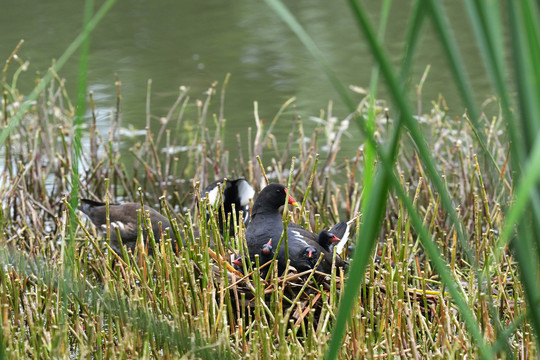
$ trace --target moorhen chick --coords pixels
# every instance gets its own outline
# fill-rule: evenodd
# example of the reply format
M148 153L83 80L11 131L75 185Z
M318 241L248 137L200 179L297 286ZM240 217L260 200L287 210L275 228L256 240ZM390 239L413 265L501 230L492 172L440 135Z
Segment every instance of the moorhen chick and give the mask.
M273 248L271 244L272 240L271 239L261 247L259 255L260 255L260 265L264 264L267 262L272 260L274 255ZM241 271L239 272L243 273L243 269L242 267L243 263L243 259L242 256L238 255L232 262L236 270Z
M111 247L119 254L121 253L121 245L117 235L117 228L120 235L122 244L132 251L134 251L137 239L138 227L138 216L137 211L141 209L140 203L132 203L116 204L110 203L109 208L110 238ZM88 216L88 217L100 232L105 236L107 230L106 207L105 203L87 199L81 199L82 204L78 209ZM151 222L154 238L157 244L162 238L160 230L160 222L161 224L161 229L164 233L168 233L173 243L173 248L175 248L176 238L172 230L171 225L168 219L157 211L144 205L144 210L147 211ZM144 242L147 238L146 226L142 226L142 233ZM145 214L142 219L146 218ZM151 253L151 248L148 252Z
M355 217L347 222L340 222L332 227L330 230L322 230L319 234L318 239L318 243L326 250L332 253L334 247L337 247L337 253L341 255L344 246L348 240L349 233L350 229L350 225L355 221L357 217Z
M329 240L326 236L333 233L324 230L318 235L296 224L290 223L288 227L289 251L289 256L291 264L300 272L314 268L322 253L323 257L317 269L319 271L330 274L332 270L333 252L326 249L321 245L319 241ZM335 265L339 268L347 268L347 263L336 253ZM335 242L340 240L334 235L330 238ZM299 260L294 255L298 253L303 257ZM305 268L305 262L310 266Z
M284 185L273 183L264 188L257 198L253 206L250 222L246 231L246 240L251 260L253 261L255 254L259 254L264 245L271 241L271 246L276 249L283 231L282 215L278 209L287 202L295 207L297 204L293 197L288 194ZM319 266L319 270L327 273L331 272L332 260L332 253L326 250L317 242L319 236L294 223L289 223L287 234L290 264L299 271L312 269L317 262L321 253L325 255ZM278 274L284 273L286 264L285 247L283 241L278 251ZM336 260L336 266L344 268L345 262L337 255Z
M218 204L220 186L225 185L223 191L223 209L226 217L228 214L232 214L232 208L234 203L236 219L239 219L239 212L242 211L245 225L246 227L249 222L249 214L250 200L255 196L255 191L251 185L244 178L232 179L227 179L223 178L210 183L203 191L203 197L208 193L209 202L212 206L216 207ZM224 223L223 214L220 207L217 215L221 234L223 234L225 224ZM234 224L230 224L229 236L234 236ZM233 219L231 215L231 223Z
M323 230L319 233L317 241L326 251L331 252L335 244L339 242L340 240L335 234L330 231L332 230Z
M320 253L318 249L314 246L307 243L300 242L293 239L293 242L289 241L289 257L290 263L298 272L302 272L313 269L318 261L318 257ZM285 258L279 258L284 255L284 251L283 254L278 254L278 261L282 261L285 262Z

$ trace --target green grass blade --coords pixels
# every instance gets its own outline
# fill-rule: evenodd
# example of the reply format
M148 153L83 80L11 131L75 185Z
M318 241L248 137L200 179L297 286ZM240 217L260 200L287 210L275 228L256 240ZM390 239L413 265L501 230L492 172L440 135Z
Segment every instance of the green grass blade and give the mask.
M535 64L539 61L538 48L540 47L537 41L525 39L528 37L537 39L538 35L538 30L534 31L526 31L521 27L526 20L522 19L527 16L528 11L519 7L520 5L515 2L509 2L508 9L512 49L511 53L514 59L516 79L516 84L518 92L518 99L520 111L519 124L515 118L508 118L507 122L512 141L512 148L513 154L512 159L513 169L516 173L514 177L517 182L522 166L525 162L525 143L528 143L527 150L534 152L533 145L536 140L536 136L537 120L540 115L539 105L537 100L540 95L540 87L537 81L535 83L531 75L538 71ZM540 213L540 197L537 190L530 192L533 208L538 217ZM535 231L540 232L539 227L537 223ZM513 109L506 109L507 112L513 113ZM522 141L523 137L528 140ZM535 27L533 24L528 27Z
M81 44L81 48L79 60L78 87L77 96L77 105L74 124L73 122L74 134L72 145L71 180L72 186L70 200L71 208L70 215L70 219L68 230L70 235L66 253L65 263L69 265L73 264L75 249L74 233L77 215L73 209L77 209L79 188L79 163L81 155L81 131L84 120L84 115L86 107L87 74L90 44L90 37L91 31L88 26L89 22L91 21L94 4L94 0L85 0L85 7L83 25L83 40Z
M403 83L410 85L408 80L414 58L415 51L419 42L419 39L426 14L425 8L423 5L423 0L416 0L413 6L406 38L404 47L405 46L400 77Z
M506 83L504 57L497 53L498 48L502 53L503 47L497 41L501 41L499 27L492 24L497 20L497 11L491 8L498 5L492 2L490 8L485 8L482 1L475 1L473 2L465 2L477 41L479 45L481 55L487 68L489 77L492 81L493 85L499 96L504 117L509 124L508 128L511 140L512 150L517 161L521 162L525 155L523 144L520 140L518 133L518 129L515 125L513 113L511 110L511 101L509 97L509 90ZM432 3L435 14L439 6L437 2L433 0ZM496 18L489 18L488 13L494 16ZM518 168L513 170L519 172Z
M513 2L508 0L507 4L510 28L512 50L516 71L516 83L520 113L519 122L513 122L508 123L509 128L516 132L521 128L524 137L529 139L528 143L530 151L526 163L518 152L522 150L523 146L513 146L513 168L524 168L521 178L514 176L517 187L515 201L507 216L505 226L501 236L503 245L512 236L512 245L517 257L521 277L525 290L525 294L529 307L528 315L536 335L536 344L540 348L540 308L538 304L540 297L540 291L538 287L538 268L540 261L540 198L537 185L539 175L536 169L540 156L540 146L538 142L538 119L540 115L540 107L538 100L540 93L538 62L540 58L540 25L537 17L538 11L538 5L530 1ZM517 234L514 235L514 227L517 223Z
M336 359L339 353L351 310L357 300L357 294L360 287L364 280L364 273L370 257L369 256L373 248L374 242L379 231L381 222L384 215L388 193L389 179L389 175L386 169L379 171L369 194L369 199L367 203L369 206L368 210L364 215L363 225L356 244L356 249L349 270L348 276L337 314L336 323L333 330L330 344L324 359Z
M512 21L515 25L513 36L515 43L516 51L520 51L520 53L513 53L515 63L517 64L516 69L518 92L518 98L520 106L522 129L531 129L528 133L531 138L532 150L529 156L533 157L535 153L534 149L537 145L539 126L537 121L540 117L540 102L537 101L540 96L540 85L538 81L540 74L537 64L540 63L540 25L538 20L533 14L539 11L529 0L512 5L521 7L517 9L510 8L510 14L514 15L519 12L521 21ZM537 188L531 189L530 196L532 203L532 209L535 214L535 232L540 235L540 196ZM537 252L537 258L540 259L540 238L534 236ZM534 164L533 160L528 160L528 164Z
M472 87L469 81L464 63L460 55L460 52L455 39L451 30L451 26L445 16L440 1L436 0L430 0L429 2L433 23L439 35L441 42L455 79L460 93L471 115L471 118L477 128L478 124L477 122L480 116L480 112L475 102Z
M465 66L455 39L451 31L451 27L446 18L441 4L439 0L430 0L431 17L441 40L441 42L460 93L467 108L470 114L469 118L475 130L474 132L484 152L490 159L492 164L496 167L495 159L487 147L485 135L482 131L477 130L482 128L479 122L480 114L474 98L472 87L469 81Z
M371 190L372 184L374 177L376 154L375 145L371 142L366 142L364 152L363 192L369 194ZM370 86L369 106L366 124L366 131L369 132L369 136L373 137L375 129L375 120L376 116L375 111L375 100L377 96L377 87L379 80L379 70L377 65L374 65ZM385 0L381 12L381 20L378 33L379 39L384 39L384 35L392 1L390 0ZM365 214L367 210L368 202L364 202L362 210Z
M530 12L535 11L523 4L527 3L523 1L520 5L515 3L509 5L509 15L512 26L512 44L514 51L512 54L514 58L516 73L516 83L518 90L518 99L523 122L523 135L530 150L533 143L540 128L537 116L539 112L538 91L537 80L540 76L537 64L539 58L538 31L535 17L531 19Z
M540 340L538 336L540 329L540 295L538 287L539 282L538 271L540 264L538 259L531 250L535 246L534 244L536 239L534 234L530 229L530 225L526 222L531 219L531 215L525 217L518 227L518 236L514 237L512 244L517 258L520 271L520 275L524 288L525 297L529 305L527 314L535 334L537 346L540 345Z
M389 64L388 58L384 53L380 45L377 41L375 37L371 26L367 20L359 2L352 0L349 1L360 27L365 34L373 53L381 67L382 72L389 86L390 91L399 108L403 113L403 118L415 142L418 147L418 151L426 165L429 175L440 193L443 203L451 218L458 233L458 237L463 248L471 261L476 262L466 242L461 225L457 217L454 207L446 189L441 180L434 165L429 151L412 117L412 112L410 106L406 100L406 96L402 91L401 87L398 83ZM477 343L484 357L488 359L491 355L491 351L484 341L477 324L476 324L474 315L466 305L463 295L456 291L450 292L454 300L462 312L468 329ZM329 353L329 358L336 356L341 340L338 336L333 336L330 346ZM437 254L437 249L434 243L427 239L426 248L433 262L434 259L432 256ZM444 262L440 262L434 261L434 265L441 274L446 272ZM444 280L446 280L449 287L454 287L455 282L450 275ZM340 323L338 318L337 328L346 324ZM420 224L420 231L424 230Z
M354 111L356 104L345 87L338 78L326 59L324 57L322 53L311 38L284 5L278 0L265 0L268 6L273 9L298 37L306 48L316 60L319 64L340 96L340 97L350 111Z
M383 73L390 87L394 99L403 113L403 118L406 122L423 158L427 168L428 172L442 196L442 200L458 232L461 245L469 255L470 262L476 262L466 244L461 225L447 191L438 175L426 145L412 117L412 112L391 69L388 61L375 37L371 27L368 23L361 10L360 5L351 0L352 6L364 32L381 67ZM284 6L277 1L267 1L293 30L312 53L317 60L323 59L315 45L309 37ZM482 354L486 357L490 357L491 352L485 343L471 312L464 304L463 296L455 290L452 295L463 314L468 328L481 350ZM340 334L344 329L349 311L345 306L340 306L338 314L338 320L335 327L337 333L333 335L327 355L330 359L336 357L341 341ZM356 268L359 263L353 260L350 270L351 273L363 273L363 269ZM391 162L384 156L382 162L385 168L392 167ZM447 270L439 263L433 262L439 272L444 272ZM324 61L320 63L327 74L332 72ZM449 280L449 286L454 286L456 281ZM329 77L333 83L338 79L329 75ZM358 242L362 243L363 236L359 235ZM354 296L353 292L348 292L347 296ZM432 250L437 248L431 242ZM391 176L392 180L396 180L394 176ZM368 243L375 240L371 238ZM375 213L372 218L377 218ZM366 214L366 218L370 217ZM342 310L345 314L341 314Z
M523 172L522 177L515 190L515 199L512 206L508 211L505 217L505 223L497 243L496 250L495 259L499 258L502 252L507 246L514 234L515 226L521 222L525 221L524 216L528 207L531 192L533 192L540 178L540 167L535 164L540 163L540 138L535 143L528 164Z

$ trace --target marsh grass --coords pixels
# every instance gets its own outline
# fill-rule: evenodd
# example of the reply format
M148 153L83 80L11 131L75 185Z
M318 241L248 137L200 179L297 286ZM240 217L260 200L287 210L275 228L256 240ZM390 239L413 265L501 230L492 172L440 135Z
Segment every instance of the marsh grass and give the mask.
M347 275L335 270L330 276L314 273L298 274L291 268L279 278L274 268L264 280L258 268L247 265L242 276L229 265L234 253L246 254L242 222L233 236L220 237L216 212L201 195L202 187L222 176L244 176L258 189L268 180L289 183L291 192L303 205L285 214L285 221L293 221L317 231L354 216L361 208L364 147L341 161L339 139L347 131L350 119L342 119L338 127L330 121L331 105L318 116L326 120L309 135L296 117L286 146L278 146L272 130L294 100L285 103L267 127L258 119L256 103L252 127L237 136L238 149L224 149L225 114L223 105L226 85L212 84L205 99L190 99L188 88L182 88L167 115L155 116L149 112L146 133L126 152L119 152L122 129L119 118L121 86L113 112L107 129L97 129L95 105L90 95L91 116L80 158L80 196L110 201L135 201L153 206L171 218L175 234L184 236L187 247L172 248L170 241L148 240L154 255L149 257L141 242L135 251L116 254L82 214L69 218L74 138L74 108L60 78L54 76L32 106L27 108L2 150L0 237L2 248L0 274L2 317L2 353L11 358L86 357L127 358L321 358L327 349ZM457 241L458 234L409 137L401 138L395 166L403 192L408 194L454 276L488 343L497 341L496 321L503 325L512 324L505 343L497 343L496 352L509 347L515 356L528 358L538 354L525 313L524 294L512 252L502 251L497 259L489 259L505 217L501 209L510 199L512 180L506 168L508 153L500 116L482 119L486 144L500 172L498 177L486 175L486 160L476 155L480 147L468 122L449 118L438 103L419 119L437 168L453 199L460 199L457 213L487 282L479 285L472 266ZM423 249L419 235L401 198L391 191L360 291L350 310L351 315L339 353L342 358L433 358L478 357L478 350L461 314ZM372 117L375 139L388 138L391 122L385 102L365 99L358 106L358 115ZM7 123L20 108L23 98L16 87L4 87L2 123ZM74 256L68 277L65 253L71 226L74 230ZM125 156L133 157L133 167L124 165ZM148 226L142 213L140 226ZM361 213L356 228L365 220Z
M359 114L354 118L367 143L364 165L366 173L375 168L375 181L365 181L362 210L364 220L358 236L359 249L353 259L347 284L342 297L336 323L326 358L335 359L340 354L344 336L353 315L351 311L363 280L364 269L369 263L369 256L376 242L379 229L387 213L387 202L396 193L400 205L404 208L432 265L441 278L460 313L477 348L479 357L489 360L501 351L508 359L516 356L511 341L512 332L521 326L524 316L504 326L497 314L496 304L487 296L488 317L480 320L467 293L454 273L454 255L450 264L445 259L445 248L422 220L422 213L416 209L415 200L403 188L403 179L395 170L395 163L402 155L399 150L403 150L401 136L409 137L414 144L417 165L424 179L434 187L428 192L437 196L436 208L448 215L447 227L455 231L454 243L459 245L465 262L470 266L471 283L477 283L483 294L490 293L489 279L498 266L505 267L500 262L509 244L515 255L528 307L526 313L532 331L531 340L540 345L540 321L538 283L539 253L538 219L539 203L537 188L540 171L536 165L540 160L537 120L540 116L540 107L535 99L540 96L540 88L535 80L539 68L534 66L540 59L538 4L530 0L515 2L471 1L462 4L473 29L475 39L500 109L500 114L487 123L474 98L470 80L442 2L438 0L415 0L409 15L408 29L400 67L393 66L382 38L392 1L384 0L380 17L380 28L376 31L361 1L349 0L352 15L377 64L372 73L371 91L374 96L379 76L386 83L393 104L392 117L396 119L389 134L380 143L373 129L373 119ZM469 165L460 158L461 165L476 173L475 178L463 174L463 181L476 184L482 192L475 197L471 207L463 208L460 203L471 199L455 198L454 183L447 181L446 168L440 165L441 159L426 140L420 125L421 113L415 117L407 81L423 27L427 21L432 22L454 80L468 109L464 117L474 138L477 156ZM343 102L354 113L357 106L311 37L280 0L265 1L296 35L325 73ZM506 213L500 230L492 230L495 241L485 252L478 251L480 235L484 236L480 213L482 208L491 226L501 213ZM494 200L486 189L491 189L500 203L494 207L487 204ZM496 153L501 148L508 152L502 164ZM471 229L471 220L462 217L472 213L475 227ZM503 33L507 35L511 46L505 46ZM500 128L490 126L500 121L504 125ZM493 137L493 129L502 132ZM492 148L506 142L510 145ZM423 79L417 88L421 91ZM507 179L509 172L513 181Z

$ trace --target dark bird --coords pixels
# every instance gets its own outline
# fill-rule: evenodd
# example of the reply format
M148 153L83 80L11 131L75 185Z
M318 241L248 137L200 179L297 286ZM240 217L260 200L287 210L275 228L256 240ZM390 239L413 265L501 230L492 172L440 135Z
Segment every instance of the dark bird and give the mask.
M342 254L344 248L349 240L349 237L351 226L358 218L358 214L353 217L353 218L346 222L340 222L332 227L328 232L334 235L339 241L336 241L336 239L329 239L329 250L332 254L334 246L335 247L338 255ZM323 238L322 240L324 244L324 237L327 237L327 235L323 233ZM321 240L319 236L319 244ZM325 231L324 229L321 233ZM321 234L318 235L321 236Z
M203 196L208 195L209 201L210 204L215 207L219 205L220 189L224 184L222 201L223 207L223 211L219 207L218 214L218 219L221 233L223 234L224 230L226 218L231 214L231 222L229 230L230 236L234 236L234 224L232 224L232 220L233 204L234 204L236 219L239 219L239 212L242 211L243 215L244 223L246 227L249 222L249 214L250 200L254 198L255 192L252 186L244 178L232 179L227 179L223 178L213 182L206 187L203 191ZM223 216L223 212L226 216L224 220Z
M285 186L278 184L270 184L261 191L254 204L250 223L246 231L246 239L251 260L254 261L255 254L261 254L261 250L265 244L270 244L275 252L284 229L280 207L286 203L296 206L297 204L293 197L288 194ZM324 256L319 265L318 270L329 273L332 265L332 254L321 246L318 242L318 235L313 233L294 223L289 223L287 228L288 254L290 264L300 272L311 269L315 266L321 254ZM286 261L284 240L278 250L278 273L281 274L285 269ZM345 266L345 262L337 255L336 260L336 266L341 267Z
M326 251L331 252L334 244L339 242L341 240L337 236L328 230L323 230L319 233L318 238L318 242Z
M235 269L236 270L242 273L243 273L243 261L241 256L237 256L232 262L233 265Z
M351 220L347 222L340 222L332 227L330 230L323 230L319 233L318 238L318 243L329 252L333 252L333 248L341 242L347 242L350 228L350 224L356 220L356 217ZM338 249L338 254L340 254L343 243Z
M268 185L261 191L253 205L250 222L246 231L246 240L251 261L255 264L255 255L259 254L264 245L270 242L271 246L275 249L283 231L282 216L278 209L287 202L294 206L297 204L293 197L287 194L287 190L283 185L274 183ZM279 273L283 272L285 264L281 262L278 265ZM267 268L263 272L263 276L266 274Z
M123 204L109 204L110 242L111 246L117 253L121 253L121 248L119 239L117 233L117 228L120 235L121 241L127 248L134 251L137 239L138 230L139 226L138 221L138 212L141 208L140 203L125 203ZM78 209L88 216L88 217L101 233L106 236L107 229L106 204L102 202L95 201L87 199L81 199L82 204ZM157 211L144 205L144 210L148 212L154 238L157 243L168 233L173 243L173 248L175 248L176 238L172 230L171 225L168 219ZM147 241L147 235L146 226L141 225L143 241ZM141 219L145 219L146 215L141 215ZM151 248L148 252L151 253ZM164 233L162 237L162 230Z
M332 269L333 256L333 252L326 249L318 242L321 240L321 234L316 234L296 224L291 223L288 227L289 251L289 257L292 265L299 271L303 271L313 269L322 253L322 259L318 265L317 270L327 273L331 273ZM337 253L335 261L335 266L345 268L347 265ZM295 254L303 254L303 258L298 258ZM306 262L310 265L307 268L304 266ZM323 232L322 239L326 237ZM306 260L306 253L308 258Z
M273 248L271 242L273 241L269 240L268 242L263 245L262 246L259 253L260 259L260 265L262 265L273 259L274 253ZM243 259L239 254L232 262L236 270L243 272Z
M314 246L309 244L308 242L304 243L301 241L293 241L289 243L289 256L290 264L299 272L310 270L314 268L318 260L318 257L320 253L318 249ZM278 260L285 261L285 258L280 259L278 255ZM284 254L278 254L283 256Z

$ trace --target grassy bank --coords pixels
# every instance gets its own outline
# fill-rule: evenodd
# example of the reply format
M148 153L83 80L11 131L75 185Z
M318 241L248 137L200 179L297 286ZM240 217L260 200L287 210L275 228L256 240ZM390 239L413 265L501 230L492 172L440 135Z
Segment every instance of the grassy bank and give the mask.
M212 210L199 195L202 187L222 176L244 176L259 190L264 184L260 163L272 182L291 183L290 190L303 205L289 214L292 220L317 231L359 213L363 199L364 147L344 161L338 160L340 138L344 132L356 133L343 118L340 123L324 122L312 133L306 133L300 118L294 118L287 146L278 146L272 133L273 124L283 119L282 110L276 109L276 118L265 125L255 115L250 129L239 135L239 149L223 149L226 113L223 109L222 86L212 85L206 99L190 99L183 89L168 115L151 114L146 134L127 152L119 152L123 131L118 121L120 103L99 105L114 108L109 125L98 129L94 112L83 133L78 196L119 202L134 201L148 204L171 217L176 230L189 242L177 255L168 242L157 245L151 258L140 248L134 253L115 254L81 213L69 217L75 126L75 111L60 79L55 77L23 116L2 149L0 236L3 252L1 257L2 355L14 358L71 357L147 358L321 358L328 347L346 274L336 273L326 277L310 274L300 277L293 272L263 280L256 272L244 278L227 268L232 252L243 252L244 231L241 227L234 238L225 237L214 255L208 248L211 233L217 239L218 227ZM493 344L498 354L528 358L538 355L525 308L523 289L512 253L497 245L504 218L504 210L511 198L512 181L507 162L509 150L503 131L502 116L480 119L490 157L475 155L483 153L466 118L449 119L441 101L418 121L449 194L458 206L457 211L469 249L458 244L458 231L442 206L437 188L431 183L409 137L400 138L394 171L417 211L464 294L487 343ZM376 244L354 305L340 352L341 358L433 358L478 357L478 349L462 316L425 253L409 213L396 193L390 191ZM381 141L389 137L395 119L388 118L385 102L375 102L375 138ZM8 123L24 99L14 86L4 93L2 123ZM371 116L368 97L357 106L361 116ZM471 264L467 251L472 251L479 264ZM133 159L133 167L124 165L126 156ZM362 214L357 225L361 230L365 224ZM332 117L325 109L323 119Z

